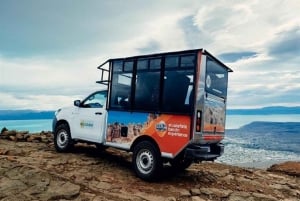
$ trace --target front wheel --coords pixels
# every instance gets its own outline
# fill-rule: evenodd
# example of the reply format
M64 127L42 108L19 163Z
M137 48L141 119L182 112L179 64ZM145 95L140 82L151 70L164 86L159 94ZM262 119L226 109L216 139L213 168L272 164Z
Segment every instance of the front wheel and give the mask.
M142 141L135 146L133 152L133 157L132 159L133 167L137 176L144 180L148 181L152 181L158 179L159 174L162 168L162 162L160 154L158 148L152 143L148 141Z
M59 124L55 130L54 137L54 143L55 147L58 152L66 152L70 150L73 145L71 136L70 131L70 130L67 124Z

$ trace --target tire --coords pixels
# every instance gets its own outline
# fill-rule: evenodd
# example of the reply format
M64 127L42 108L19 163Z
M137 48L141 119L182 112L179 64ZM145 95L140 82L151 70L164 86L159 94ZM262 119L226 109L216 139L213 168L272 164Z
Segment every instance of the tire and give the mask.
M181 153L177 156L177 157L170 161L170 163L173 169L177 171L182 171L186 169L192 165L193 161L192 159L188 159L184 157L184 152L183 152Z
M162 167L162 162L159 150L158 149L154 144L148 141L141 141L134 147L133 152L132 161L134 170L137 176L142 179L146 181L153 181L157 180L161 171Z
M178 156L178 157L170 161L170 163L173 169L177 171L182 171L188 168L193 162L193 160L191 159L187 159L182 156Z
M102 145L104 144L94 144L96 145L96 149L100 152L106 151L105 150L109 147Z
M70 132L69 126L66 124L59 124L55 130L54 137L54 141L55 149L59 152L66 152L70 150L73 146L73 144Z

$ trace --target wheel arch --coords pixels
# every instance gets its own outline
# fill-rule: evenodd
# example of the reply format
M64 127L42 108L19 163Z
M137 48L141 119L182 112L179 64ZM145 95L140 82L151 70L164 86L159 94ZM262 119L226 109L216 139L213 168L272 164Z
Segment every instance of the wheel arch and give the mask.
M152 143L156 148L160 154L161 156L161 151L156 141L151 137L147 135L143 135L139 137L135 139L135 140L132 144L130 148L131 153L132 152L135 146L139 143L143 141L148 141Z
M68 122L69 121L64 120L66 119L60 119L62 120L58 120L55 125L54 129L54 133L55 131L59 125L64 124L66 124L70 132L70 126Z

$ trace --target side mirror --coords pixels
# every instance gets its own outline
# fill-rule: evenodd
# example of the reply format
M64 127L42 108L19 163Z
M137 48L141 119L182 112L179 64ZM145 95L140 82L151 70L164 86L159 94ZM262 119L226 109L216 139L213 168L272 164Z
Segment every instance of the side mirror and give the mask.
M81 101L79 100L75 100L74 102L74 106L75 106L79 107L81 103Z

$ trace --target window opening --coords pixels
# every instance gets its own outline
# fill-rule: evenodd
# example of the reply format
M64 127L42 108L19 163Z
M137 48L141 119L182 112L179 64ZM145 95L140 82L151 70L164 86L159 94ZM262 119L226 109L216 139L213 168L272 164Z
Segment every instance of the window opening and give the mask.
M207 92L222 98L226 98L227 94L227 93L228 71L219 64L213 60L208 57L207 59L206 66L206 71L205 88Z
M128 61L124 63L124 71L122 71L121 64L123 64L123 61L114 61L113 64L113 69L112 82L111 93L110 106L113 108L120 108L120 109L124 108L129 108L130 106L131 86L133 73L131 72L123 72L133 70L133 61Z
M124 64L124 71L133 71L133 61L126 61Z
M162 110L165 112L173 112L188 113L191 111L193 100L193 94L194 70L192 69L190 70L165 71L164 81L163 98Z
M144 70L148 69L148 59L141 59L137 61L137 70Z
M195 66L195 55L186 55L188 56L183 56L181 57L180 66L183 67L191 67Z
M96 93L91 95L82 103L82 107L89 108L103 108L104 105L106 101L107 96L107 92L98 92Z
M150 62L150 69L160 69L161 67L161 59L159 58L154 58L156 59L151 59Z
M135 102L135 109L148 110L156 110L159 108L159 104L160 84L160 72L138 72L136 77L136 81Z
M113 64L113 72L122 72L123 68L123 61L114 61Z
M166 56L165 61L165 68L174 68L178 67L179 60L179 56Z

